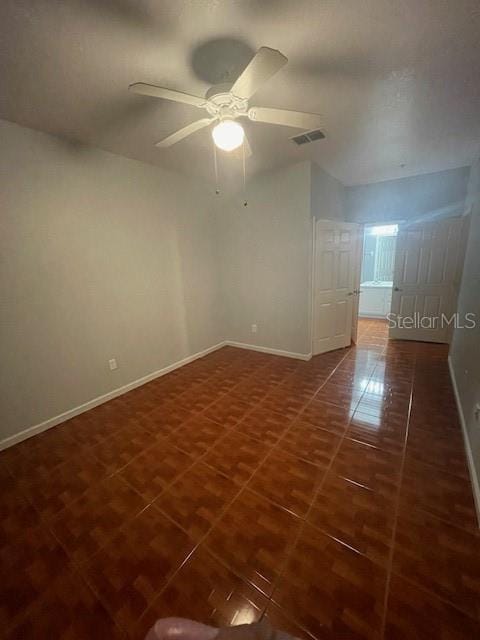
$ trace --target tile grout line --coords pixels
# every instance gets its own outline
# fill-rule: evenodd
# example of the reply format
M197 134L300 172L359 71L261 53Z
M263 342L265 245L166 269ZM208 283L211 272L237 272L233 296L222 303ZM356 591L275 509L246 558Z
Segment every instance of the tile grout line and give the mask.
M386 579L382 613L382 618L380 632L380 639L385 640L385 636L390 590L396 534L399 513L401 489L402 487L405 462L410 420L413 402L413 394L416 375L417 359L417 348L415 348L414 356L415 354L410 396L409 408L408 412L406 432L398 480L398 484L395 502L393 523L391 539L391 544L388 558Z
M213 446L228 434L223 435L215 442L198 458L193 460L192 464L182 473L169 483L154 500L145 505L140 511L130 518L128 518L122 524L108 540L92 554L86 559L80 562L72 558L62 543L57 537L55 533L45 521L41 521L41 526L46 525L49 531L65 551L74 572L76 574L80 577L82 581L94 595L96 599L100 602L102 607L105 609L109 616L109 617L117 628L128 637L131 634L127 630L120 626L111 614L100 596L95 589L86 578L82 569L87 563L91 561L93 557L103 549L104 549L106 545L110 543L117 533L139 516L147 509L152 506L163 516L168 518L167 519L184 531L185 531L181 526L166 514L157 506L153 504L162 494L180 478L208 453ZM143 616L149 608L170 582L174 576L189 559L198 547L200 543L197 543L177 569L158 594L152 601L152 602L142 614ZM102 481L108 478L115 476L143 452L141 452L135 456L128 463L111 474L102 479ZM231 391L231 388L230 390L222 394L211 403L199 412L197 412L193 415L200 415L219 399ZM122 480L138 494L143 498L143 495L129 483L129 482L122 478ZM243 485L234 497L234 500L244 488ZM149 450L158 443L155 443L143 451ZM181 427L185 423L181 423L175 430L170 433L172 433ZM168 436L162 436L162 440L166 440L171 434L166 435ZM232 389L242 382L244 382L244 379L232 387ZM227 430L227 434L235 426L234 425ZM180 451L182 450L170 443L169 444ZM253 404L251 411L255 408L257 404ZM258 369L261 369L269 365L263 365ZM247 378L254 374L256 372L252 372ZM208 534L213 526L212 526L204 537ZM190 416L186 421L194 416ZM233 500L228 505L229 508ZM73 500L71 504L77 500ZM184 532L189 536L188 532ZM245 415L250 412L249 410ZM201 541L203 543L203 537ZM78 499L82 497L81 495Z
M120 474L126 467L143 454L159 444L167 442L172 447L186 454L181 448L174 444L168 442L168 438L175 433L187 422L201 415L215 403L244 381L244 379L235 384L232 388L225 392L223 392L214 400L199 411L194 411L182 422L175 427L167 434L158 435L158 439L153 442L144 449L135 455L127 462L123 465L119 467L112 472L107 474L96 486L106 479ZM122 478L128 485L138 493L140 493L126 479ZM213 446L226 435L226 433L220 436L211 446ZM82 496L79 496L64 506L65 507L72 504ZM153 409L147 413L147 417L152 412L162 407L162 402L160 406ZM201 385L206 384L209 378L210 378L217 374L212 374L207 380L201 383L195 383ZM106 442L116 434L112 434L101 442ZM153 436L157 435L153 432L147 429L143 429ZM167 404L170 402L177 402L178 398L171 400L166 400ZM208 418L209 419L223 427L218 421ZM94 454L92 454L95 460L102 463ZM227 434L232 427L230 427L226 429ZM182 476L186 472L182 472L177 478ZM189 469L193 466L194 462L187 468ZM252 372L247 378L254 374L256 372ZM186 409L188 408L184 405L179 405ZM261 365L260 369L268 365ZM170 486L174 481L173 481L166 486Z
M286 569L292 553L298 543L308 521L308 517L315 502L324 484L326 478L331 468L339 450L345 438L345 434L348 428L348 425L342 434L331 458L329 465L326 467L318 486L312 495L309 507L304 517L301 521L296 535L289 546L282 561L280 570L278 573L272 586L271 594L267 603L276 603L272 599L276 589L282 578ZM347 357L351 350L350 348L342 359L341 359L321 386L319 391L337 370L341 364ZM303 407L302 412L314 399L316 395Z
M57 541L65 551L73 565L78 568L86 564L114 538L116 534L141 514L149 507L168 489L179 479L185 475L199 461L221 440L228 435L233 426L228 428L226 433L218 438L199 458L193 459L192 463L181 473L165 486L159 494L154 499L150 501L139 511L132 516L126 519L122 524L107 541L85 560L79 562L70 557L70 554L59 539L58 539L50 525L54 518L61 513L64 509L80 500L90 487L82 494L67 504L48 521L43 520L41 514L42 524L46 525ZM200 415L216 402L230 391L224 393L201 410L188 417L185 422L180 424L170 433L164 436L133 457L124 465L102 479L102 480L91 487L97 487L104 481L108 479L119 475L127 466L141 455L161 442L166 442L170 436L183 426L189 420ZM145 500L145 496L126 479L120 476L121 481L125 483L137 494ZM172 447L183 453L181 449L171 443L167 443ZM217 425L219 423L213 420ZM240 381L238 384L244 381Z
M308 521L308 517L318 496L321 492L328 474L329 473L340 448L345 439L348 428L348 424L342 435L335 451L316 490L313 495L310 505L299 527L297 534L282 563L282 568L275 581L269 601L272 602L274 592L284 574L285 571L293 550L298 543ZM325 384L340 366L348 356L351 351L350 349L339 362L323 384ZM387 348L388 342L387 343L380 352L381 356L385 354ZM357 407L365 393L365 389L362 393L355 406ZM370 380L374 374L377 364L368 378ZM297 624L299 624L296 620L292 620ZM331 538L332 536L324 534ZM372 560L371 563L376 564ZM310 401L313 401L313 397ZM349 420L349 425L351 420Z
M205 533L195 545L191 551L180 564L168 579L161 589L138 619L135 621L135 626L138 622L154 604L181 569L189 560L223 516L233 503L246 488L246 486L260 466L268 456L270 452L269 450L260 461L245 483L241 485L230 501L226 504L212 524ZM251 407L238 422L228 428L226 433L219 438L200 456L193 461L186 470L174 478L162 491L158 496L133 517L123 524L120 528L121 530L127 524L131 522L148 508L152 507L163 516L167 518L171 522L177 526L189 536L191 537L191 534L164 512L160 507L155 504L156 500L164 493L178 480L182 477L198 462L202 461L205 456L209 453L211 449L228 435L234 428L238 424L248 415L254 411L263 400L254 403ZM258 369L262 369L268 367L269 363L261 366L255 371L248 375L245 379L240 381L226 392L223 393L217 398L195 415L201 415L221 398L230 393L233 389L247 380L258 372ZM81 567L91 560L94 556L107 545L104 545L99 549L80 565ZM225 567L237 575L225 562L212 553L213 556ZM105 607L99 594L88 583L90 588L101 603ZM218 473L224 474L209 465L207 465ZM121 628L129 637L131 633ZM108 540L106 544L110 543L113 538L116 534ZM251 585L257 590L261 592L255 585ZM275 383L273 387L277 386L282 383ZM239 576L238 577L244 582L247 581ZM85 581L82 571L80 573ZM175 447L180 451L179 447ZM252 438L245 436L252 440ZM181 424L178 428L182 426Z
M222 518L228 510L246 488L251 479L258 469L269 455L270 451L268 449L266 454L259 462L257 466L245 482L238 489L229 502L224 505L217 517L213 520L211 525L199 539L192 550L172 574L145 610L137 620L135 624L138 624L139 620L152 608L154 604L167 588L179 572L204 542L210 533ZM250 584L258 591L264 595L259 588L240 576L224 561L213 552L207 549L208 554L209 553L226 568L233 573L244 583ZM159 506L155 505L155 501L151 504L156 510L162 513L162 515L166 515ZM187 535L191 535L185 529L175 522ZM211 450L209 449L202 457L202 458ZM212 470L219 471L208 465Z
M138 619L136 624L152 607L157 600L168 587L178 573L188 561L196 550L202 545L210 533L241 494L246 490L249 483L255 474L263 464L272 451L286 432L298 418L298 413L277 443L269 448L254 470L232 498L222 509L209 528L200 539L191 552L171 575L168 580L149 605ZM263 617L271 597L262 592L260 588L253 584L244 577L238 576L237 572L233 569L222 559L217 556L214 551L206 550L223 566L239 578L243 583L248 584L265 597L267 603L261 617ZM252 407L234 426L240 424L245 418L262 404L265 398L262 398L259 402L255 403ZM348 352L341 360L319 387L318 391L334 372L339 364L346 358ZM301 413L312 400L316 394L306 402L299 413ZM274 505L285 511L290 512L280 505ZM271 595L275 587L276 580L272 584ZM280 383L275 383L274 388L280 386L284 381ZM288 555L291 549L291 544L286 554ZM264 495L262 498L270 502ZM285 379L290 378L288 374ZM297 519L299 517L294 514ZM159 510L161 508L155 507ZM187 532L182 528L183 531Z
M154 500L149 502L139 511L133 516L126 519L122 524L108 540L92 554L87 558L81 561L74 559L57 536L52 527L53 521L62 511L82 498L83 496L90 488L97 487L103 482L108 479L118 475L124 468L143 453L152 448L162 441L166 441L168 437L183 425L188 420L196 416L200 415L221 398L228 394L236 387L243 382L248 379L260 370L269 366L268 362L258 367L242 380L237 383L227 391L222 393L218 397L199 412L195 412L173 430L170 434L160 437L159 441L153 443L135 456L124 465L111 473L107 473L100 481L95 483L79 496L66 504L56 513L50 518L45 518L38 510L29 497L20 487L20 494L34 509L39 516L39 522L37 526L47 530L53 537L65 552L68 560L67 568L71 568L74 574L78 575L84 583L100 602L105 610L103 601L85 578L81 569L85 565L114 538L117 533L130 523L155 502L162 493L194 466L199 459L194 460L183 473L172 480ZM225 437L234 425L228 429L226 434L222 436L208 448L200 458L204 457L216 443ZM145 497L125 479L121 478L134 492L143 498ZM3 464L9 475L14 479L14 477L8 465ZM125 630L117 624L113 617L112 620L117 628L124 632ZM106 442L116 434L112 434L100 441ZM49 474L64 463L63 462L50 469ZM217 374L211 374L206 381L199 384L204 384L212 377ZM94 459L103 464L94 454L92 454ZM87 449L93 448L96 444L84 447ZM182 450L169 442L169 444L180 451ZM251 411L258 406L256 402L252 407ZM157 511L160 511L158 507L155 507ZM251 412L249 410L244 416ZM145 430L153 435L151 431ZM110 613L106 610L111 618ZM166 515L162 511L162 515ZM123 430L123 427L118 430ZM171 521L171 518L167 518Z
M460 607L457 603L451 601L444 596L431 590L427 587L411 578L399 573L393 571L393 561L400 504L400 497L403 480L405 461L411 415L411 411L413 407L414 389L414 385L420 353L417 349L415 355L415 365L412 386L409 419L405 442L405 448L402 463L401 474L398 492L398 497L395 521L395 528L392 537L391 562L388 577L388 583L385 596L384 620L382 630L382 638L385 638L385 631L386 619L388 612L388 602L390 582L393 575L397 576L426 594L444 603L474 621L478 619L469 611ZM465 532L471 535L472 531L468 527L464 527L455 522L449 521L442 517L425 510L422 506L415 505L414 509L425 514L429 517L442 522L449 526ZM421 461L426 466L431 466L438 469L435 465ZM436 434L431 434L432 438Z
M350 423L350 416L349 422L339 439L338 444L333 453L329 463L325 469L317 488L314 492L308 509L303 517L293 514L301 520L297 534L285 553L280 572L278 573L272 586L271 594L267 601L272 603L272 598L276 588L282 577L292 553L299 540L308 521L308 517L317 498L323 487L326 478L330 470L344 440ZM315 399L318 393L340 367L352 351L350 347L345 354L339 361L322 383L314 394L303 406L288 428L272 449L276 447L286 434L299 419L301 414ZM291 513L287 508L274 502L268 498L265 498L270 502ZM354 406L357 407L366 390L363 390ZM375 370L376 364L369 377L370 380ZM379 353L383 354L386 348L386 345Z
M439 601L445 604L476 623L480 620L467 609L461 608L458 604L431 590L423 585L418 583L414 580L412 578L406 577L399 573L392 571L392 575L396 576L400 578L420 591L434 599Z

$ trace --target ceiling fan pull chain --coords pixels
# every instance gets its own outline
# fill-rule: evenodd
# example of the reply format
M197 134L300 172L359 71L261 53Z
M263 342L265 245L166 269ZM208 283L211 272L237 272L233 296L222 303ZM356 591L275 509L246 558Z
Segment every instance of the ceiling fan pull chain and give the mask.
M246 162L245 141L245 137L243 140L242 146L243 168L243 180L244 202L244 206L246 207L248 203L247 201L246 186Z
M216 147L215 143L213 143L214 161L215 181L215 191L216 195L219 195L220 193L219 185L218 172L217 156Z

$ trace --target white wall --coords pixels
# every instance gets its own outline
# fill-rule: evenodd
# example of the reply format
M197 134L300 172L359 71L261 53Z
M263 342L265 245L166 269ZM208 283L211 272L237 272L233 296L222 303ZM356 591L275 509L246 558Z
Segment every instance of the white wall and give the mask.
M451 215L461 214L466 195L469 172L468 166L457 169L364 185L346 187L346 218L350 221L360 223L371 223L391 221L408 220L432 215L436 213L445 211Z
M215 222L209 190L187 178L95 149L82 147L0 120L1 227L0 232L1 360L1 403L0 440L206 348L223 340ZM116 357L120 368L112 373L108 368L108 358Z
M476 313L476 329L455 329L450 354L451 363L455 378L461 403L468 438L477 480L477 492L480 479L480 419L475 419L475 405L480 402L480 158L472 167L468 186L467 205L472 205L472 211L465 262L458 302L458 311L461 318L467 313Z
M243 206L244 198L240 196L218 201L221 255L220 270L222 275L225 306L225 332L228 340L307 355L311 350L310 329L310 296L312 222L311 217L311 169L309 161L291 167L264 174L251 181L247 187L248 207ZM258 333L251 333L251 324L257 324Z
M313 161L311 164L311 206L312 216L318 219L339 220L345 220L346 210L346 189L342 183L328 174Z

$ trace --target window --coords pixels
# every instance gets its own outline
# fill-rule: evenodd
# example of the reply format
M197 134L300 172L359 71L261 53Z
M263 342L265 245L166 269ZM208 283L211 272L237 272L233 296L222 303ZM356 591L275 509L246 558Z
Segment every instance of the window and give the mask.
M369 282L380 282L391 283L393 280L396 236L398 232L398 225L376 225L365 228L364 249L362 268L362 283Z

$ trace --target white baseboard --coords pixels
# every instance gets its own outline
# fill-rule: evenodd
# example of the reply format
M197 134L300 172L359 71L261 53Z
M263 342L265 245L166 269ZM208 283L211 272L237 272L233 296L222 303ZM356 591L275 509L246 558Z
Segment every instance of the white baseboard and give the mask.
M224 345L231 346L264 353L297 359L307 361L312 358L312 353L305 354L287 351L273 348L265 347L257 345L250 345L250 344L227 340Z
M17 433L0 441L0 451L64 422L99 405L109 401L155 379L168 373L227 345L255 351L304 360L311 360L312 354L297 353L231 341L223 341L215 345L185 358L159 370L151 373L128 384L120 387L40 423L27 428Z
M4 439L0 441L0 451L18 443L66 421L101 404L113 399L187 364L225 346L225 341L194 354L125 385L100 396L40 423L27 428L18 433Z
M477 515L477 523L480 527L480 482L476 472L465 420L463 409L461 402L453 366L450 355L448 357L448 362L449 370L455 397L461 425L469 470Z

